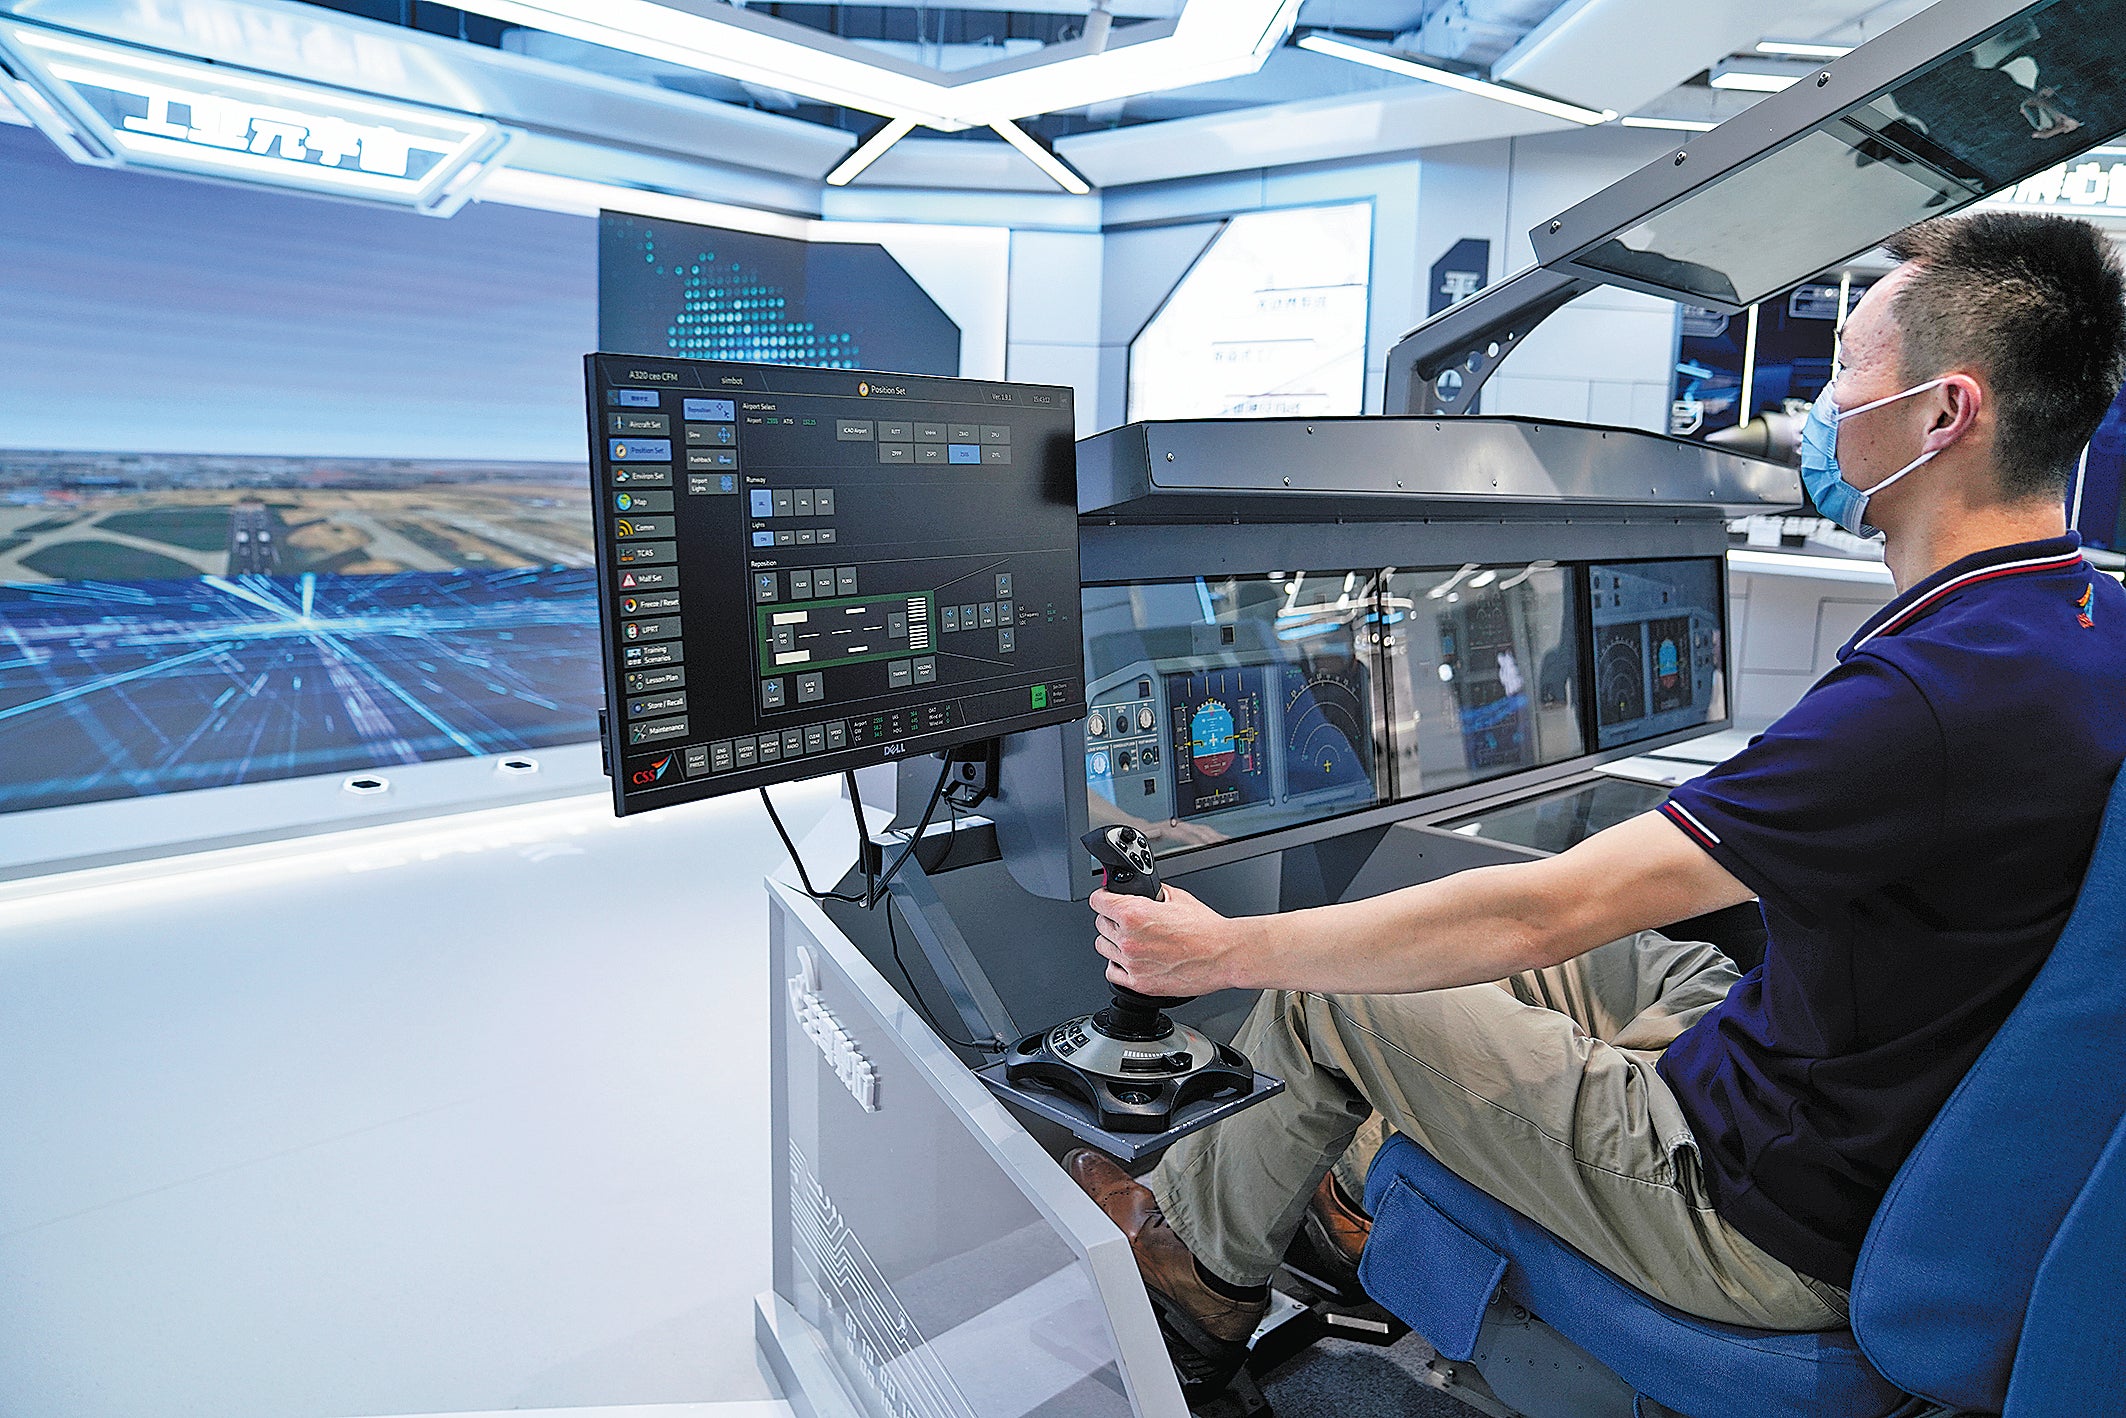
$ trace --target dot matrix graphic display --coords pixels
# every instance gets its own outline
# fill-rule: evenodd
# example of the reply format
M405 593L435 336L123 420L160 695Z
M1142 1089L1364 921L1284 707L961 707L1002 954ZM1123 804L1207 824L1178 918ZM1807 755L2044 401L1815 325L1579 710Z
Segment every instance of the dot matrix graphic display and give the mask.
M586 357L606 692L605 737L620 814L857 767L1077 718L1083 705L1072 394L1065 388L795 367L598 354Z

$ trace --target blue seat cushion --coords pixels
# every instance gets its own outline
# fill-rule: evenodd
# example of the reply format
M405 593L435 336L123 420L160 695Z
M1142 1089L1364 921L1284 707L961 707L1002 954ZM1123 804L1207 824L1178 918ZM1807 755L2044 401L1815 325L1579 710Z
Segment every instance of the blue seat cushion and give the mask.
M1685 1314L1633 1288L1520 1213L1458 1177L1407 1138L1395 1137L1380 1151L1367 1176L1367 1203L1375 1218L1360 1270L1367 1292L1451 1359L1468 1360L1495 1287L1584 1349L1644 1396L1689 1416L1750 1414L1755 1418L1882 1418L1906 1398L1867 1363L1849 1331L1787 1333L1721 1325Z

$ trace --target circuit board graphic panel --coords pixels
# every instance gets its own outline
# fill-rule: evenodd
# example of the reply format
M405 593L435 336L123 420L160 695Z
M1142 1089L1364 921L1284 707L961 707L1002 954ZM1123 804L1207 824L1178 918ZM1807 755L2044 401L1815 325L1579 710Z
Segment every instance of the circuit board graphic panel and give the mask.
M1171 728L1177 811L1182 818L1263 802L1272 794L1263 734L1265 720L1263 674L1261 668L1209 669L1167 676L1165 685Z

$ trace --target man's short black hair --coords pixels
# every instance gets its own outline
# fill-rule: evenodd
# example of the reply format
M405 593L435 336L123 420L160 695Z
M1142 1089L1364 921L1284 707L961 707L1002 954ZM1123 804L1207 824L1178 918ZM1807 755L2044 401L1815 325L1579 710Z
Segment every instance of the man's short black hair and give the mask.
M1918 383L1960 367L1984 375L1995 401L1997 459L2007 500L2064 494L2083 448L2126 381L2126 277L2110 240L2087 221L2051 216L1990 212L1932 219L1907 228L1883 243L1888 253L1915 268L1892 305L1902 342L1902 373L1907 383Z

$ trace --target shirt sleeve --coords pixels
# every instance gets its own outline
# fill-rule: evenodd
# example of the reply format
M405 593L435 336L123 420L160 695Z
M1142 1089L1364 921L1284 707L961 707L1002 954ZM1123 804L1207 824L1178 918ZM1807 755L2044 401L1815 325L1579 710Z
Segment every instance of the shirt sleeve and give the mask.
M1820 921L1844 912L1852 901L1911 874L1934 855L1941 840L1947 767L1943 735L1928 700L1901 670L1872 654L1858 654L1825 675L1793 708L1739 754L1694 781L1678 786L1659 810L1763 900L1801 921Z

